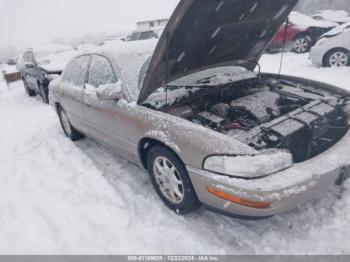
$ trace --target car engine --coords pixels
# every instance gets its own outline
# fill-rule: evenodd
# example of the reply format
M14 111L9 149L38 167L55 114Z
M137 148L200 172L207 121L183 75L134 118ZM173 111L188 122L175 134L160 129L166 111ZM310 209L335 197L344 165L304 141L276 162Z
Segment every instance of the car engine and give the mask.
M301 162L311 158L321 153L339 141L349 129L349 107L348 98L335 95L329 92L287 81L278 81L271 79L264 79L257 82L243 83L239 86L231 87L215 92L209 92L198 99L190 100L185 100L178 104L167 108L166 112L189 120L195 123L227 135L249 145L258 150L274 148L289 150L292 154L295 162Z

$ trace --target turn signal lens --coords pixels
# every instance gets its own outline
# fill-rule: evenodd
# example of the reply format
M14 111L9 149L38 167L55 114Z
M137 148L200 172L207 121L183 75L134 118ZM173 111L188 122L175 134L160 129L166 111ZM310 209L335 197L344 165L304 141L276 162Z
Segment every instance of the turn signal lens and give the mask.
M270 207L272 203L268 202L260 202L244 199L234 196L218 190L214 188L210 187L207 188L207 189L209 193L210 193L215 196L228 201L232 202L236 204L253 208L262 209L266 209Z

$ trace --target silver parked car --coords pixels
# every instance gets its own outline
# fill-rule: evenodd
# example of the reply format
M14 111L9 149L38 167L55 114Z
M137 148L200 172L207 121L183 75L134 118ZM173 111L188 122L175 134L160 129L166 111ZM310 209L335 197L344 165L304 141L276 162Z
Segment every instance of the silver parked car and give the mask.
M318 66L333 67L350 66L350 22L349 22L335 28L322 36L322 37L310 51L310 56L312 63Z
M288 210L321 194L325 188L343 183L350 173L349 93L336 87L299 78L254 72L258 60L297 1L293 0L220 0L181 0L158 43L153 40L120 43L80 55L70 62L60 80L53 81L50 86L50 101L57 112L65 134L73 140L88 136L115 150L119 154L148 170L156 192L168 207L180 214L185 214L194 210L202 204L222 212L248 217L266 217Z

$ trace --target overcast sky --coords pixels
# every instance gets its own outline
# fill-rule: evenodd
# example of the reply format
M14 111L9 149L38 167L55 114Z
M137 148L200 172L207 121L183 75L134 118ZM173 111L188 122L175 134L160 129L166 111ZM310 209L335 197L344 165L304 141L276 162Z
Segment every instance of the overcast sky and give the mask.
M179 0L1 0L0 5L0 48L12 45L22 49L32 45L50 43L53 39L58 37L65 39L80 37L89 33L94 34L104 32L109 34L120 30L131 30L136 28L136 21L159 18L165 18L169 17L176 6Z

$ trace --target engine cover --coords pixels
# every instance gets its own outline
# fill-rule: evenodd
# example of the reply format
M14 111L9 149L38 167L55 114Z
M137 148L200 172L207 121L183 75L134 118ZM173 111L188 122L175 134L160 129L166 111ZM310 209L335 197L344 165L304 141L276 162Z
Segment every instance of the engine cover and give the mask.
M261 124L269 121L273 118L280 116L280 110L278 104L280 99L280 95L276 93L268 91L264 91L243 97L232 102L231 105L232 110L239 110L248 112L253 118Z

